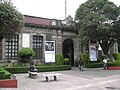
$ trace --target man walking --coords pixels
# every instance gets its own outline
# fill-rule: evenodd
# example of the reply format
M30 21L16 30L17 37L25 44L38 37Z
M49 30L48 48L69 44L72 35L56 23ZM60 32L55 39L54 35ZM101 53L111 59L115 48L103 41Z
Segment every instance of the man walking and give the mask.
M80 59L78 63L78 67L80 71L83 71L84 65L84 64L83 60Z

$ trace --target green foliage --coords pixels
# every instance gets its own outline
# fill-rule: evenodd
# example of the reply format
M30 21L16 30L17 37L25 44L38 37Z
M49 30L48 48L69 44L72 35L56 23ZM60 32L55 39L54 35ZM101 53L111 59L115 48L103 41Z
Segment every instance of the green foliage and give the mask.
M118 61L109 62L108 65L109 66L120 66L120 60L116 60Z
M2 68L0 68L0 79L10 79L11 77L11 73L6 70Z
M103 63L89 63L84 65L86 66L84 67L89 68L96 68L103 67Z
M31 49L29 48L22 48L22 49L18 51L18 55L20 58L19 62L22 62L22 64L25 64L29 62L32 62L32 58L35 56L35 52Z
M64 58L62 54L56 54L55 60L56 60L55 64L58 65L63 65L64 61L63 60Z
M71 68L71 66L69 65L59 65L55 66L36 66L36 70L37 68L38 72L42 72L55 71L68 70L72 69ZM12 73L27 73L29 69L29 67L5 67L5 69Z
M82 38L87 37L89 37L86 39L92 40L96 40L100 45L105 55L110 56L108 52L109 52L109 50L114 44L116 39L114 38L119 38L120 33L117 32L119 32L119 28L117 28L118 25L120 28L120 23L118 23L117 26L116 25L115 23L118 19L118 17L120 13L119 7L117 7L114 3L110 2L107 0L88 0L88 1L79 6L79 7L76 12L76 18L78 22L79 25L78 30L80 30L80 35ZM115 25L117 27L115 29ZM118 21L120 22L120 20Z
M89 59L89 54L83 54L82 53L81 58L85 63L89 63L90 57Z
M64 59L64 64L67 65L69 65L69 59L67 58Z
M22 49L18 51L18 56L21 57L32 57L30 56L34 57L35 55L35 53L32 49L28 48L22 48Z
M12 4L12 3L6 1L8 0L1 0L0 3L0 40L4 38L4 37L8 37L11 36L17 32L17 33L21 32L22 29L21 29L23 26L24 22L24 18L22 14L18 11L17 10Z
M113 54L114 59L116 60L120 60L120 53L117 53Z
M45 72L52 71L56 71L69 70L71 69L71 66L69 65L60 65L56 66L45 66L39 67L41 66L37 67L37 68L39 72Z

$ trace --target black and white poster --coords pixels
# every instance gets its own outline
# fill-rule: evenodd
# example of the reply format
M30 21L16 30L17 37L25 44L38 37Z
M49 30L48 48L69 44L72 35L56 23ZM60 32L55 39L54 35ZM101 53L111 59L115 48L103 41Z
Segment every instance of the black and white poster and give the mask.
M46 41L45 44L45 51L54 51L54 42L48 41Z
M97 61L97 56L96 47L93 45L89 47L90 60L93 61Z
M45 44L45 61L46 63L55 62L55 41L45 41L44 46Z

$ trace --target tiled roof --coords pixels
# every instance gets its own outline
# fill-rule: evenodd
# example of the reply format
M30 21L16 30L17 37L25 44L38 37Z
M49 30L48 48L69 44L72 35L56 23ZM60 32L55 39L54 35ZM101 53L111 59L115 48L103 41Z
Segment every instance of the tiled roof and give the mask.
M52 20L50 19L37 17L25 15L24 14L25 18L25 23L30 24L43 25L47 26L51 26L52 24Z

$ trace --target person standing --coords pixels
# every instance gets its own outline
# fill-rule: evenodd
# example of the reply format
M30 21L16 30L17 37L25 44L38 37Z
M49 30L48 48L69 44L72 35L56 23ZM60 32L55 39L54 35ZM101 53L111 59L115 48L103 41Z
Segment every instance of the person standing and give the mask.
M80 59L78 63L78 67L80 71L83 71L84 65L84 64L83 60Z
M36 70L34 63L30 63L30 71L33 72L37 72L37 68Z
M107 68L107 62L108 62L107 58L104 58L103 61L104 65L103 63L103 69L106 70Z

